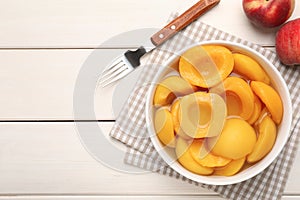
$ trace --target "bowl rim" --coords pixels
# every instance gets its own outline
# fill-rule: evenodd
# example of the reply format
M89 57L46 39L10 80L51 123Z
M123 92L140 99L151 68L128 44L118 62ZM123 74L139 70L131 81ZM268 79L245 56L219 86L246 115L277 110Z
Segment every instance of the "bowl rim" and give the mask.
M187 178L200 183L216 185L226 185L239 183L249 179L257 175L267 168L279 155L287 141L290 135L290 131L292 120L292 105L289 90L283 77L274 65L264 56L248 46L240 43L221 40L209 40L195 43L191 45L189 45L172 55L158 71L150 85L146 99L146 121L147 129L150 135L149 136L151 141L159 155L171 168L183 176ZM222 45L229 48L236 48L248 52L258 58L259 58L259 62L263 67L266 72L266 69L277 77L272 78L278 80L276 83L280 88L280 94L281 98L285 97L284 108L284 115L280 126L281 133L285 129L287 133L283 135L280 142L278 142L278 135L272 150L262 160L248 168L232 176L210 176L200 175L190 172L173 159L170 156L166 151L160 151L164 148L157 137L152 137L155 132L152 120L153 116L152 109L153 96L156 85L152 83L157 83L161 79L161 75L168 67L172 62L190 48L200 45ZM277 145L275 150L275 144Z

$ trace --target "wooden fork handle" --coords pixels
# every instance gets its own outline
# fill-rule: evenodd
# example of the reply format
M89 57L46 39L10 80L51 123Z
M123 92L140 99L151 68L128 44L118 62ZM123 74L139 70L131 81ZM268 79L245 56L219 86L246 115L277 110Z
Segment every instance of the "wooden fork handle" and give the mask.
M198 2L186 11L183 14L176 18L159 31L152 36L151 39L152 43L156 46L160 45L180 31L198 18L207 11L214 7L216 5L221 1L219 0L201 0Z

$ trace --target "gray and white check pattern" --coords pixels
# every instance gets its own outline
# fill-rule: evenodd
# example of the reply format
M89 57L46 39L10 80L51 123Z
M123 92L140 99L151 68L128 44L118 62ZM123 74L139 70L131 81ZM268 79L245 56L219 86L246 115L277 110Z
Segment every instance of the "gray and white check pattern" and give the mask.
M240 199L280 199L284 190L291 167L296 156L300 135L300 96L300 69L296 67L287 67L282 65L274 52L219 30L203 23L198 20L193 23L159 48L153 51L144 64L142 74L139 79L134 90L123 108L114 125L111 131L110 136L127 145L128 149L124 162L141 168L153 171L192 183L208 189L217 193L222 197L235 200ZM274 162L260 174L248 180L238 184L222 186L208 185L195 182L183 177L173 170L163 161L155 150L148 136L145 118L145 104L148 87L158 70L163 64L172 54L172 52L176 52L192 42L208 41L206 40L224 40L241 43L252 48L267 57L277 68L285 80L288 86L291 95L293 108L293 116L292 127L289 139L283 150Z

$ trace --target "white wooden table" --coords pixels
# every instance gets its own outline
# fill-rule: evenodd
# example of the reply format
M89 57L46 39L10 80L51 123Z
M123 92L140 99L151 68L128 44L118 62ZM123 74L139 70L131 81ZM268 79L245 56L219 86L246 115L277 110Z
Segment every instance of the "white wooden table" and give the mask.
M208 191L181 181L153 173L138 175L123 173L107 168L93 158L82 145L75 129L73 113L73 91L77 75L84 62L94 49L112 36L127 31L143 28L158 28L164 25L170 14L175 11L182 12L198 0L153 0L149 1L123 0L0 0L0 120L0 199L65 199L69 200L86 199L120 199L124 198L137 199L150 199L154 197L160 199L217 199L216 195ZM250 24L243 13L240 0L223 0L216 8L202 17L203 22L258 44L273 48L275 31L268 32L257 29ZM114 117L111 112L112 91L103 92L97 105L99 123L107 135L114 122ZM300 199L300 156L299 152L285 190L283 199ZM140 45L136 42L131 42L102 47L104 51L118 51ZM292 19L300 15L300 7L297 3Z

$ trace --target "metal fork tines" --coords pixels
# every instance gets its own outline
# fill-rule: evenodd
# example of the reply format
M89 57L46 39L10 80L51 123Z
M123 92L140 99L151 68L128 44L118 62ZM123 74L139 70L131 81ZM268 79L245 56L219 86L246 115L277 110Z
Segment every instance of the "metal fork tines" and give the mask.
M99 84L103 87L104 87L118 80L126 75L131 72L134 68L129 65L127 59L123 56L121 56L121 57L117 59L106 69L102 72L101 78Z
M146 53L146 49L143 47L141 47L134 51L127 50L121 57L120 57L115 60L108 68L103 71L100 80L100 84L103 88L104 87L122 78L128 74L140 65L140 58Z

